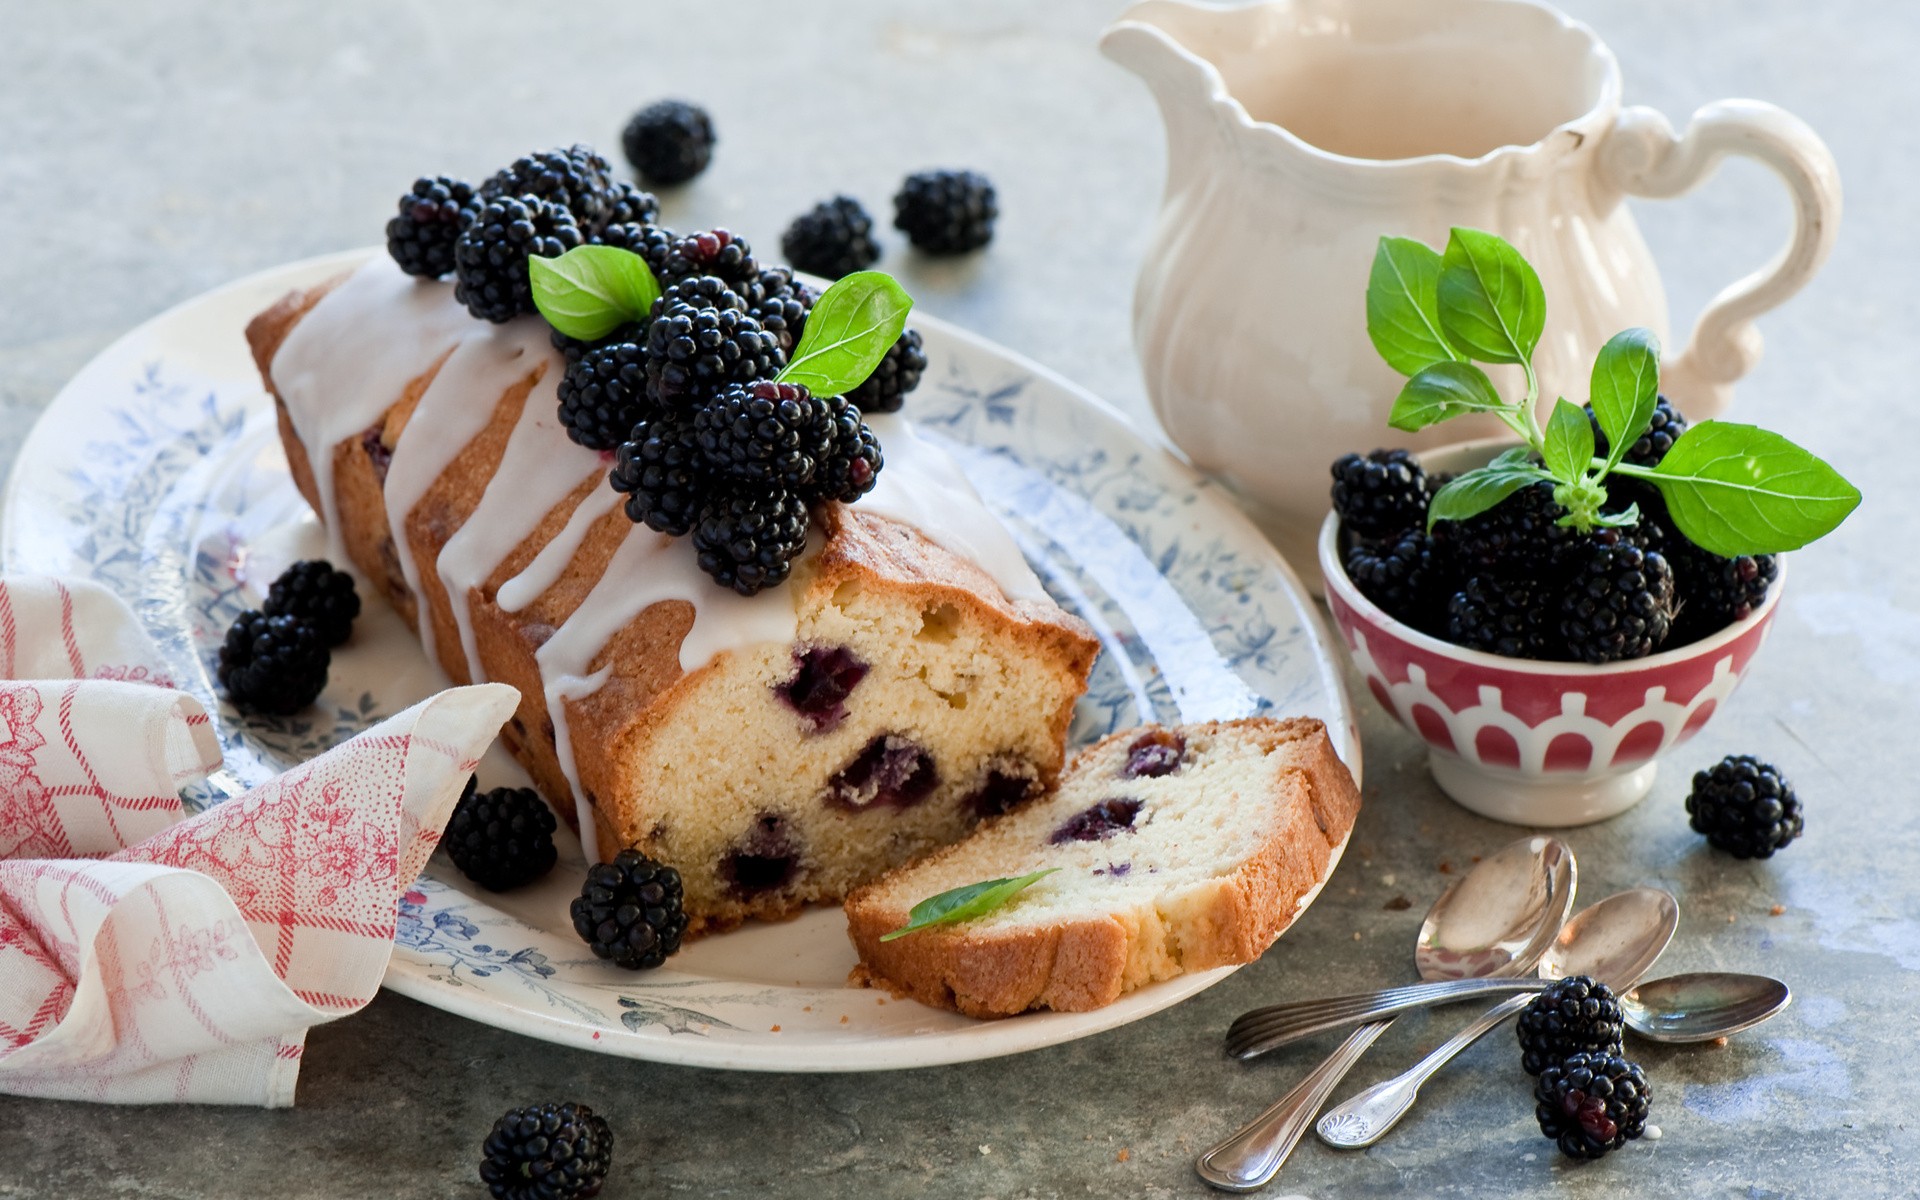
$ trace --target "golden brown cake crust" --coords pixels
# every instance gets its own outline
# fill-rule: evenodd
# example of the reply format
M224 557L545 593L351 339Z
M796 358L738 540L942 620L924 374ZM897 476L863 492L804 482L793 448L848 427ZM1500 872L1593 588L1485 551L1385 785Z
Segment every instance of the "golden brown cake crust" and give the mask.
M906 924L908 905L885 894L897 874L968 851L963 840L855 891L846 902L850 936L861 959L852 981L976 1017L1006 1016L1034 1009L1084 1011L1110 1004L1125 992L1136 935L1119 919L1101 916L977 932L962 926L933 929L885 943L880 936ZM1358 790L1318 720L1257 718L1187 727L1190 735L1232 730L1256 737L1268 753L1284 750L1290 755L1264 816L1264 835L1259 851L1218 881L1198 907L1186 907L1170 931L1183 973L1254 961L1296 917L1299 903L1326 876L1333 854L1349 835L1361 801ZM1132 740L1140 731L1129 728L1082 751L1065 771L1068 776L1119 740Z

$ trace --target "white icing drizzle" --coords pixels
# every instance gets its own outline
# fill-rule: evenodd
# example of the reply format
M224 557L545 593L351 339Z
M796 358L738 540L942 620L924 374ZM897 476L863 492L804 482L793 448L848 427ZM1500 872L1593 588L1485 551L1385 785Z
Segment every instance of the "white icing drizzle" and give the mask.
M898 414L872 414L865 419L881 443L884 463L874 489L856 505L859 511L876 514L914 528L936 544L979 565L1011 600L1051 601L1008 531L986 506L952 457L939 447L918 436L908 421Z
M453 298L452 284L421 281L405 274L385 255L378 255L349 276L305 313L281 344L269 368L276 389L310 461L322 507L330 557L342 567L350 560L339 527L337 500L332 478L334 449L371 426L400 398L407 385L474 330L476 322Z
M486 680L474 638L469 597L535 531L546 515L590 476L604 482L605 466L599 454L573 443L558 424L556 389L562 366L556 356L526 399L497 467L477 507L441 551L436 567L448 595L472 682ZM604 487L595 491L581 507L589 507L602 492L612 501L619 495ZM556 570L564 567L579 543L576 538ZM551 544L540 552L543 558L555 547ZM501 604L508 612L524 606Z
M499 397L551 354L546 326L537 318L523 317L501 326L470 321L473 327L439 369L410 416L392 453L383 489L387 517L403 576L418 605L418 635L430 662L438 662L431 608L410 543L407 516L459 455L489 424ZM501 552L495 566L517 542L492 539ZM448 582L464 591L469 581L457 577Z
M579 550L593 524L622 503L622 496L608 485L589 493L571 513L566 524L518 574L503 582L496 595L496 604L505 612L518 612L534 601L558 581ZM596 478L605 473L595 470Z

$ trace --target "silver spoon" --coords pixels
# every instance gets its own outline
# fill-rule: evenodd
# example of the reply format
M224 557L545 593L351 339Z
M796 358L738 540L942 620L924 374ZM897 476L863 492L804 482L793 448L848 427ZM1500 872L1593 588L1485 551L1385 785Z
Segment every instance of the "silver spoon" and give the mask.
M1678 902L1663 889L1641 888L1612 895L1581 911L1559 931L1552 947L1541 957L1536 973L1544 980L1585 974L1620 992L1636 983L1666 948L1678 926ZM1524 994L1503 1000L1401 1075L1369 1087L1328 1111L1315 1128L1323 1143L1340 1148L1358 1148L1376 1143L1413 1107L1421 1085L1460 1052L1522 1010L1532 998Z
M1416 946L1416 966L1423 979L1458 979L1472 975L1523 974L1548 950L1571 909L1577 872L1571 850L1556 838L1537 836L1518 840L1480 862L1436 901L1423 920ZM1238 1132L1198 1157L1196 1171L1207 1184L1228 1191L1251 1191L1266 1185L1278 1172L1327 1097L1349 1069L1391 1023L1391 1017L1354 1030L1340 1047L1291 1091Z
M1638 984L1619 997L1625 1023L1637 1035L1653 1042L1686 1043L1706 1041L1743 1031L1771 1018L1789 1005L1793 996L1785 983L1765 976L1734 973L1688 973Z

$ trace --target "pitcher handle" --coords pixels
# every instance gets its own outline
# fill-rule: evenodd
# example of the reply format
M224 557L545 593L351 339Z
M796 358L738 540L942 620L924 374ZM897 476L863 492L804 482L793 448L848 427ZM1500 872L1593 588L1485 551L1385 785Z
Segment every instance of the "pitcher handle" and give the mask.
M1624 108L1598 155L1600 182L1619 192L1655 198L1679 196L1702 183L1728 154L1740 154L1770 167L1787 185L1795 208L1794 229L1786 246L1772 261L1720 291L1701 314L1682 352L1661 365L1663 387L1692 418L1719 415L1730 401L1733 383L1749 372L1761 356L1763 340L1752 320L1797 293L1825 262L1835 241L1842 204L1837 166L1827 146L1804 121L1769 103L1736 99L1710 103L1695 112L1683 134L1676 135L1664 115L1647 107Z

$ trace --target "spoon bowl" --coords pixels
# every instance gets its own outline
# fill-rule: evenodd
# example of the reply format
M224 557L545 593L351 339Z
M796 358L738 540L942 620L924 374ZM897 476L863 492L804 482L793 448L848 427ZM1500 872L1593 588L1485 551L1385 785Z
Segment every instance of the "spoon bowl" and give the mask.
M1524 975L1552 948L1556 934L1572 909L1576 871L1571 849L1554 837L1536 836L1516 840L1484 859L1443 893L1426 914L1415 949L1416 968L1422 980L1435 981Z
M1537 974L1543 979L1557 979L1575 975L1586 975L1619 992L1635 984L1653 965L1678 929L1679 913L1676 898L1661 889L1644 887L1619 892L1584 908L1562 927L1537 965Z
M1689 973L1641 983L1620 995L1619 999L1626 1025L1638 1036L1659 1043L1694 1043L1727 1036L1765 1022L1788 1006L1792 998L1790 989L1782 982L1765 976L1734 973Z

